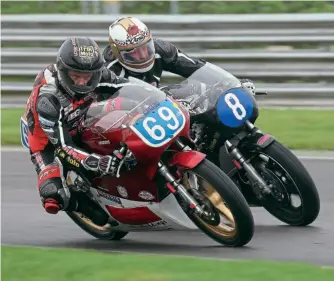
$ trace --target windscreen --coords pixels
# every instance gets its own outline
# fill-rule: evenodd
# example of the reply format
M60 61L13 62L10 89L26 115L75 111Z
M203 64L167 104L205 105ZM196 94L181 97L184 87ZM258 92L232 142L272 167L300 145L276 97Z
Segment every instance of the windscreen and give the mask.
M186 100L191 103L191 108L201 107L205 111L210 109L214 107L218 99L222 93L233 88L241 87L241 84L238 78L237 78L230 73L226 71L219 67L207 62L205 65L196 71L187 79L177 85L167 86L168 91L177 99L182 99Z
M92 124L102 132L106 132L113 129L116 129L122 126L125 128L143 116L166 99L166 94L162 91L155 87L138 79L129 76L130 83L125 85L113 95L110 98L100 102L96 102L91 105L88 110L83 124L86 127L92 125Z

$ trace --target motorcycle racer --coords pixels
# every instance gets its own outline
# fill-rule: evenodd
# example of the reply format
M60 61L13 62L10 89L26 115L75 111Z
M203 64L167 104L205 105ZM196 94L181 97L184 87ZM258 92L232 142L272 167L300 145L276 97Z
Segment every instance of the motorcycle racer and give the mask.
M164 70L181 76L186 79L207 62L202 59L191 57L183 52L170 42L152 37L151 32L145 24L137 18L131 17L126 17L115 20L109 27L109 46L106 47L103 53L107 67L121 77L127 77L132 76L142 80L159 88L161 77ZM254 95L255 93L255 84L249 79L240 79L244 86Z
M26 115L28 127L28 141L31 159L38 175L38 191L45 211L51 214L56 214L60 210L76 210L79 206L78 201L72 197L68 189L63 184L62 172L63 168L60 159L66 159L67 163L75 168L92 172L115 175L122 156L116 149L112 155L100 155L87 153L77 146L77 127L82 116L92 102L100 97L104 93L113 94L121 87L127 83L126 79L117 77L114 73L105 68L103 57L98 46L94 40L86 37L74 37L64 41L59 50L55 64L51 64L38 74L34 82L32 91L26 106Z

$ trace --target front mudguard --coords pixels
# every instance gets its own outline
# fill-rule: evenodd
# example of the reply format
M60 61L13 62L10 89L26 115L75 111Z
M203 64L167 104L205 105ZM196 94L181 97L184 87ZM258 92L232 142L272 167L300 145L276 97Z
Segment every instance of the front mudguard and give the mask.
M187 169L191 169L197 166L198 165L205 159L206 155L200 152L194 151L183 151L173 155L171 159L169 161L169 166L177 166L182 167Z
M275 138L269 134L263 133L257 130L250 134L249 132L243 131L239 133L233 138L229 140L233 146L238 148L242 153L244 157L249 158L263 150L267 147L271 145L275 140ZM224 147L220 150L219 159L220 167L226 174L230 176L236 172L236 169L232 161L233 158L229 155Z
M257 133L253 133L246 141L242 143L241 148L251 152L258 152L262 151L267 147L272 144L275 140L275 139L272 135L260 132L255 132Z

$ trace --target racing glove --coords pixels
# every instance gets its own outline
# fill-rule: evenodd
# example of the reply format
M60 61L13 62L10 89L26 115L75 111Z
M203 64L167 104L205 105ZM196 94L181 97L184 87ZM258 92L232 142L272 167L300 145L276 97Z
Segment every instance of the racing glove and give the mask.
M118 169L120 164L124 157L122 153L121 154L119 150L114 150L116 151L113 151L112 155L106 155L100 156L102 155L93 154L89 155L86 159L82 161L82 165L88 170L94 171L95 172L99 172L103 175L107 175L108 174L114 176L116 175Z
M252 95L255 95L255 91L256 89L255 85L253 81L249 79L240 79L240 81L245 88L249 90Z

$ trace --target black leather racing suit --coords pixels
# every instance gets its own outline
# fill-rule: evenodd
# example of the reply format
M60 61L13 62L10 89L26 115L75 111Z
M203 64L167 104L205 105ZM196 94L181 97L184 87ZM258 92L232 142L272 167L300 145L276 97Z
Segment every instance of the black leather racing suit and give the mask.
M130 76L137 78L153 85L159 87L160 83L160 79L164 70L181 76L187 78L204 65L205 61L201 59L193 58L188 56L171 43L160 39L153 39L155 48L155 61L154 65L151 70L145 73L137 73L130 71L123 67L113 55L110 46L107 46L103 52L104 58L106 61L106 66L111 70L118 76L126 78Z
M107 68L114 72L118 76L127 78L130 76L137 78L160 88L160 81L163 71L170 72L181 76L186 79L190 77L193 73L202 67L206 62L205 60L192 57L190 57L176 47L176 46L169 42L161 39L153 39L156 53L154 65L150 71L143 73L136 73L123 67L113 55L110 46L107 46L104 50L103 54ZM185 98L194 95L198 95L206 90L206 86L202 83L198 81L191 81L191 84L186 85L184 80L182 85L179 84L164 86L164 90L180 88L180 94L179 98ZM253 93L251 94L255 94L255 85L250 79L240 79L241 83Z

